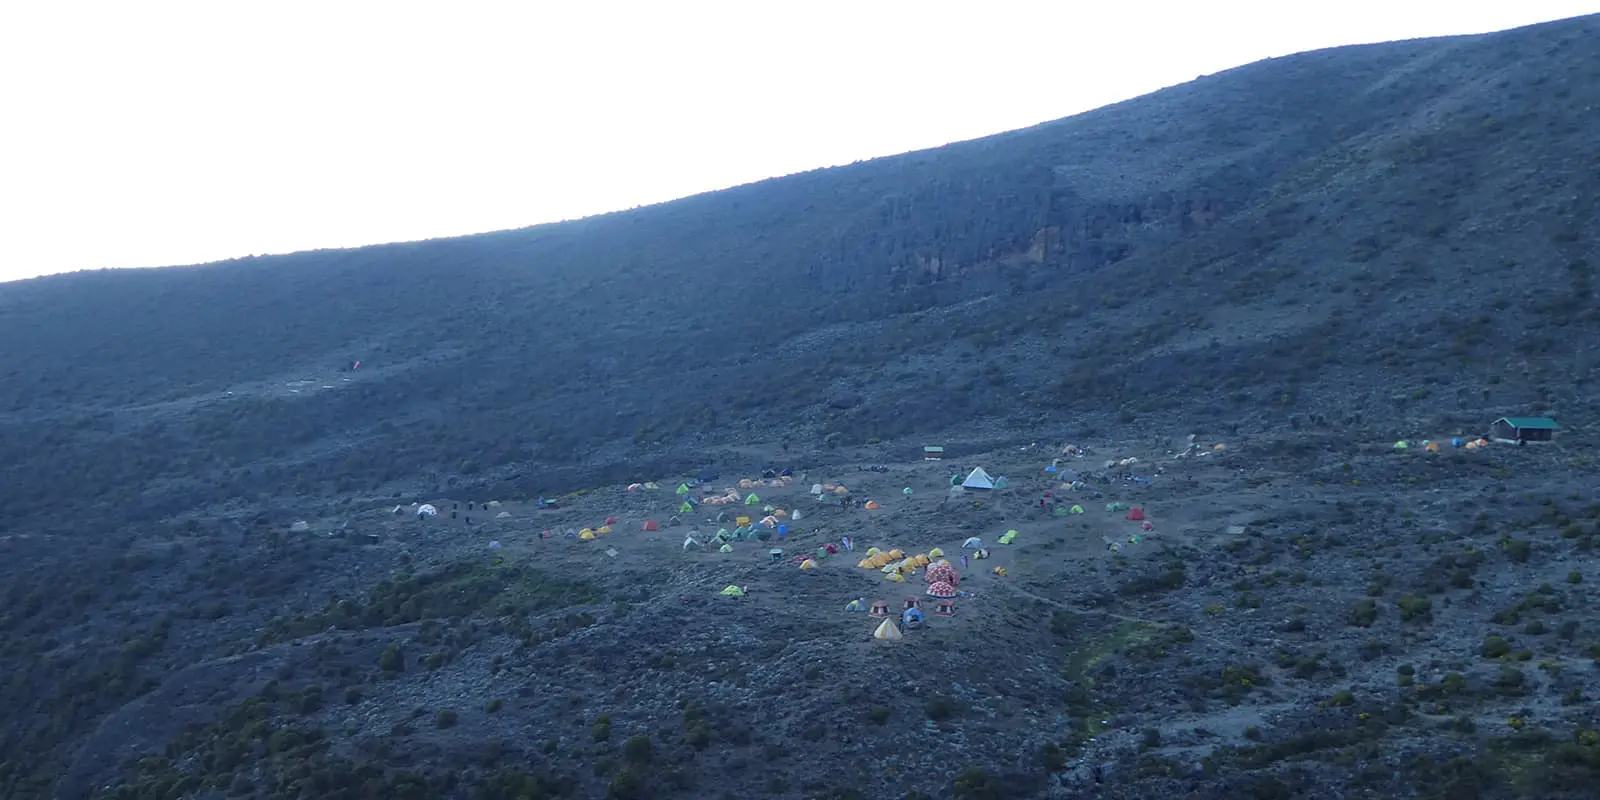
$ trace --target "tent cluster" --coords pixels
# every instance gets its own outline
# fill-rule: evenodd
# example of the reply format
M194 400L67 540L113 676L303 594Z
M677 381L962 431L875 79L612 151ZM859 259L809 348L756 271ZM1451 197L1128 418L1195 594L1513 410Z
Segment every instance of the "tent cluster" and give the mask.
M597 539L601 536L608 535L614 531L612 526L615 522L615 518L609 518L607 523L594 527L585 527L578 532L577 538L582 541L592 541Z
M825 482L821 483L814 483L809 490L810 494L821 499L831 495L837 497L844 497L850 495L850 490L842 484L831 482Z
M810 553L798 555L793 557L794 562L798 564L799 570L810 571L817 569L822 561L839 553L839 546L829 543L820 546Z
M869 605L862 599L853 600L844 607L847 612L866 612L870 617L883 619L874 630L873 639L885 641L898 641L904 638L902 627L913 628L921 626L927 618L921 607L922 598L908 594L904 600L904 605L898 616L899 625L886 600L875 600ZM943 560L929 564L924 576L928 582L927 595L937 599L936 615L952 616L957 612L955 599L959 594L956 589L959 579L953 567Z
M1181 459L1193 457L1204 457L1225 452L1227 448L1224 443L1215 443L1207 447L1197 442L1194 434L1187 436L1186 446L1174 455L1174 459Z
M867 549L864 558L857 563L858 568L878 570L884 574L886 579L893 582L904 582L907 576L914 574L919 569L930 566L936 557L933 552L943 553L936 548L928 553L924 553L908 556L900 549L882 550L876 547Z
M1448 441L1451 447L1457 449L1475 450L1488 447L1491 443L1486 437L1467 439L1456 437ZM1432 440L1422 440L1417 445L1426 452L1438 452L1442 449L1440 443ZM1405 451L1411 449L1411 442L1404 440L1399 440L1392 446L1395 451Z
M626 491L631 492L636 492L644 490L659 490L661 487L656 482L652 482L636 483L630 484L626 487Z
M787 487L792 483L793 477L785 471L784 475L754 479L741 479L736 485L727 487L719 492L705 494L697 500L690 497L694 490L686 483L679 483L675 493L682 498L684 505L699 504L718 506L739 504L750 505L761 505L761 500L755 489L764 487L777 488Z
M1106 504L1106 512L1111 513L1123 513L1126 521L1139 523L1139 528L1143 531L1148 532L1154 530L1154 524L1148 517L1144 508L1120 502L1114 502ZM1109 537L1102 537L1111 551L1118 551L1122 549L1123 543ZM1143 540L1138 534L1132 534L1127 537L1127 543L1136 544Z

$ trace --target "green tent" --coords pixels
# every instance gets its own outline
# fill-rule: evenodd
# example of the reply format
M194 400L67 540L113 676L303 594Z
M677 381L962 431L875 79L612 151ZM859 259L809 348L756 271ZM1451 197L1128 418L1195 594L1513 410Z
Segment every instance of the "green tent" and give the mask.
M1008 531L999 538L999 543L1008 545L1012 543L1020 533L1016 529L1008 530Z
M733 597L743 597L747 594L744 589L738 586L733 585L729 585L720 592L720 596Z
M693 506L689 502L685 501L686 502L681 503L678 509L680 513L688 513L693 511Z
M757 505L761 502L759 497L755 493L751 493L746 497L745 502L746 505L751 506Z
M719 553L730 553L734 551L730 544L724 543L719 549Z
M690 488L686 484L680 483L676 489L676 493L681 496L682 495L686 495L690 492Z

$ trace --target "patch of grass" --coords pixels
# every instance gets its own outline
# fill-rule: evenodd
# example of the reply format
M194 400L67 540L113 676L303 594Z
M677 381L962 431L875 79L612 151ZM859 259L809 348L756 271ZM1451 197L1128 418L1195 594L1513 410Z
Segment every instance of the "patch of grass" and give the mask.
M1355 602L1349 612L1348 618L1351 625L1364 628L1370 627L1376 620L1379 614L1379 610L1376 601L1370 598L1364 598Z
M479 562L460 562L431 573L419 574L406 573L376 583L364 598L331 601L321 612L273 621L257 641L262 645L299 638L331 628L350 630L390 627L426 619L464 618L479 612L514 617L599 601L603 594L592 584L521 565L496 565Z

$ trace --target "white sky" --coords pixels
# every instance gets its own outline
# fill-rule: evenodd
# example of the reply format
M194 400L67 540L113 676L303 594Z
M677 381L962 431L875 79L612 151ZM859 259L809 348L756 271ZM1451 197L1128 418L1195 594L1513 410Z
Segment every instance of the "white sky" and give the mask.
M85 268L190 264L246 255L418 239L511 228L637 206L775 176L934 146L1059 118L1262 58L1341 44L1488 31L1600 11L1600 0L1344 0L1326 3L1060 0L1054 2L853 0L702 2L698 0L528 0L524 2L300 0L171 2L7 0L0 7L0 281Z

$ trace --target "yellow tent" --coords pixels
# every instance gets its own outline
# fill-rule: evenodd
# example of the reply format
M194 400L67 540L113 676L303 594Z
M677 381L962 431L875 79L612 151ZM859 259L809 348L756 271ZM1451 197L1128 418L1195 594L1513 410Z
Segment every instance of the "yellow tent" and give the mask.
M931 559L936 559L941 558L945 555L941 548L936 547L927 552L927 557Z
M905 582L905 576L898 572L894 572L886 576L887 580L892 582L901 583Z
M612 533L612 529L610 525L600 526L596 531L597 534L603 535Z
M898 641L903 639L903 635L892 619L885 619L877 628L872 637L877 640L894 641Z
M579 535L578 539L587 541L594 540L596 537L593 531L585 528Z
M817 568L816 562L812 559L808 558L800 564L799 569L804 570L813 570Z

